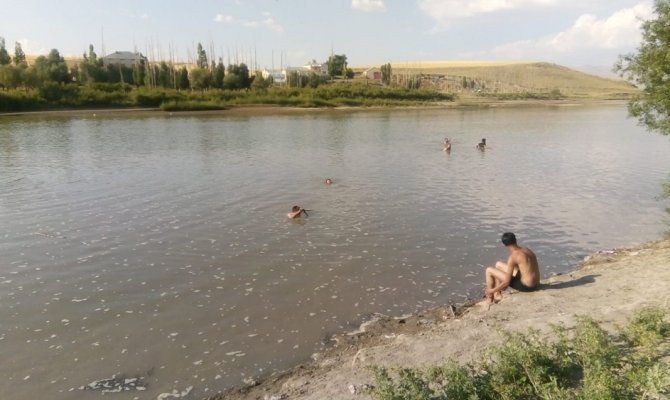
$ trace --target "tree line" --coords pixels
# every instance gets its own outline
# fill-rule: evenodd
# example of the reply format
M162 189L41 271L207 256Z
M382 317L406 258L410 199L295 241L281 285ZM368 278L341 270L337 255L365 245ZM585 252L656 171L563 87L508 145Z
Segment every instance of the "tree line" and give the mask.
M65 85L72 84L85 85L103 83L115 84L120 83L138 87L143 86L154 88L190 89L201 90L212 88L235 90L256 87L265 88L272 83L271 79L264 79L260 74L252 75L245 64L232 64L224 67L222 59L209 63L201 44L198 44L198 59L195 68L188 69L184 66L179 67L167 62L151 63L142 58L131 66L114 63L105 63L102 57L97 55L92 44L77 64L70 69L57 49L52 49L47 56L38 56L30 66L28 64L20 43L16 41L14 55L10 56L6 48L4 38L0 38L0 85L5 88L13 89L22 88L39 88L52 83Z
M125 84L137 87L162 88L180 90L190 89L195 90L220 89L229 90L254 89L266 89L274 83L272 76L264 78L259 71L251 72L245 63L224 65L222 58L210 60L201 43L197 44L195 67L189 68L164 61L158 62L150 62L142 56L131 66L106 61L95 52L94 46L90 45L88 51L83 53L81 60L70 69L57 49L52 49L47 56L38 56L32 64L28 65L25 54L19 41L15 43L13 58L7 51L4 38L0 37L0 89L32 88L36 89L56 83L61 85L74 84L84 85L99 84ZM289 72L286 78L286 85L290 87L308 87L315 88L326 82L332 77L352 78L354 73L347 65L347 57L343 54L330 56L326 64L328 75L313 73L307 75L296 71Z

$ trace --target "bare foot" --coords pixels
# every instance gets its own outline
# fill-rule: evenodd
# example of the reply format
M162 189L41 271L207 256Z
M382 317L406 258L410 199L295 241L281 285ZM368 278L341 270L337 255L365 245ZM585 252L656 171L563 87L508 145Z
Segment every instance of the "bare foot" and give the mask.
M484 309L484 310L488 310L489 309L491 304L492 304L492 299L491 299L487 297L483 299L475 304L475 305Z
M503 300L503 297L502 292L496 292L493 297L493 302L496 303L497 303Z

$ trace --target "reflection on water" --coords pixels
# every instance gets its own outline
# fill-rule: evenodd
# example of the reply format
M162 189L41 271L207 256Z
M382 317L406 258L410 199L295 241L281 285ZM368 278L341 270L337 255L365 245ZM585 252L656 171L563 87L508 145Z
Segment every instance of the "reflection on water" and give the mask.
M206 395L303 360L323 345L331 333L349 329L374 312L398 314L481 294L483 266L507 255L498 241L501 232L512 231L538 254L544 275L573 268L583 255L599 249L632 244L655 238L666 228L665 204L655 200L670 163L670 145L666 138L645 133L626 118L624 106L604 107L464 111L424 110L233 118L209 117L33 119L5 118L0 126L0 342L3 348L1 399L94 397L100 393L79 390L83 385L114 376L141 377L147 391L115 394L118 399L155 398L158 394L192 387L194 396ZM290 222L285 215L294 203L312 210L307 218ZM444 136L452 138L452 153L441 152ZM486 152L474 148L481 138L488 139ZM335 184L324 185L324 177L333 177Z

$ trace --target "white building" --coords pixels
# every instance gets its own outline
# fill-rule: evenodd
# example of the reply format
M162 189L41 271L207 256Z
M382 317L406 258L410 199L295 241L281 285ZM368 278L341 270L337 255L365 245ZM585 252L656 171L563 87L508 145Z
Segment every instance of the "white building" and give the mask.
M282 84L286 83L286 75L284 71L280 70L274 70L262 69L261 74L264 79L268 79L268 77L272 77L274 85L275 84Z
M147 62L147 58L140 53L136 52L120 51L115 52L107 55L102 58L104 65L111 65L113 64L128 67L132 67L136 64L143 62L141 61Z
M381 80L382 76L381 71L381 69L376 67L371 67L362 72L361 75L363 78L377 80Z

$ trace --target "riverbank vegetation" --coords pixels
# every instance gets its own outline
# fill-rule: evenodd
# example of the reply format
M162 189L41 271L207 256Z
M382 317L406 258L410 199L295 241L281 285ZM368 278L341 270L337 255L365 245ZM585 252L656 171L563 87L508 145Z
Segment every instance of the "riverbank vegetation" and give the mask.
M273 87L261 90L238 90L212 89L204 91L179 90L164 88L135 88L127 84L100 84L81 86L50 83L37 88L0 91L0 112L87 108L107 108L143 107L158 108L167 111L186 111L224 109L234 106L265 105L300 107L375 106L387 106L418 105L437 102L454 101L454 95L424 90L417 90L395 87L375 87L356 84L342 84L311 88Z
M666 312L659 308L645 308L619 332L610 334L590 317L580 317L573 331L561 326L553 327L556 335L549 339L542 338L538 332L532 331L526 334L504 332L502 345L491 347L477 364L463 366L451 363L422 370L405 368L392 372L385 368L373 367L376 382L370 393L378 400L423 399L429 400L448 399L621 399L666 398L670 381L670 364L667 357L669 349L670 325L666 320Z
M153 107L168 111L220 110L233 106L266 105L301 107L386 106L417 105L455 100L453 94L421 89L415 80L405 84L358 82L348 79L353 73L346 65L346 55L332 55L327 64L330 73L289 71L282 85L274 85L272 75L264 77L259 71L252 71L243 63L224 66L222 59L210 63L202 46L198 45L196 64L190 68L165 62L150 63L136 52L137 60L130 65L104 62L96 53L92 45L77 64L69 66L57 50L53 49L47 56L38 56L30 66L19 42L15 47L14 57L10 57L5 47L4 39L0 38L0 112L87 108Z

